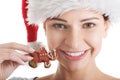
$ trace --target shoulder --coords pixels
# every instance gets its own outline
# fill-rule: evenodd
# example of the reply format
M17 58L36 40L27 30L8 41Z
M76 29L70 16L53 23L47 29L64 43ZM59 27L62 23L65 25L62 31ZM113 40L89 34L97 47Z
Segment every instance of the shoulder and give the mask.
M54 74L52 74L50 75L38 78L35 80L53 80L54 78Z
M109 75L104 74L106 75L103 77L103 80L120 80L120 79Z

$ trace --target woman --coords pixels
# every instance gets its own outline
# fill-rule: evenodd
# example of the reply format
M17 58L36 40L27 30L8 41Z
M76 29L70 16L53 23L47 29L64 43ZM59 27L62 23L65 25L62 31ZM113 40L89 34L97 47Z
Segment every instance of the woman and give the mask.
M49 50L50 49L56 49L58 52L59 57L58 58L59 64L56 73L40 78L34 78L34 80L120 80L116 78L103 73L97 67L95 62L95 58L99 53L101 49L102 41L102 39L106 37L108 29L110 24L120 18L119 14L120 10L118 7L119 3L119 1L117 0L113 2L109 0L59 0L28 0L28 12L27 16L28 16L27 20L30 26L32 24L39 25L40 21L44 23L44 28L48 43ZM109 4L113 3L112 4L112 5ZM16 80L18 79L17 77Z

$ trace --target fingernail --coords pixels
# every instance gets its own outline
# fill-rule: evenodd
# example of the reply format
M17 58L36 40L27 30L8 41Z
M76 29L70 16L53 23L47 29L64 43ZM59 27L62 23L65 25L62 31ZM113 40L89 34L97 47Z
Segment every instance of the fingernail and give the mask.
M28 61L29 60L32 60L33 58L34 57L27 56Z
M25 65L25 62L20 62L21 65Z
M28 49L32 52L36 51L31 47Z

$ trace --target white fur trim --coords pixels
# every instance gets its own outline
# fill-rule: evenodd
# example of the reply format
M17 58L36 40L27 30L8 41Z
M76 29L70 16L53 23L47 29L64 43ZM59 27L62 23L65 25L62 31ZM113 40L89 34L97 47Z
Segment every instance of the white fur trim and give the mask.
M27 16L28 16L27 20L29 23L30 24L39 24L40 22L44 22L47 18L51 18L59 15L69 10L74 9L90 9L98 11L107 14L105 15L109 15L110 19L111 22L115 22L119 20L117 19L120 19L120 0L113 0L115 1L111 0L28 0L28 4L27 9L28 7L28 12Z
M42 42L30 42L27 44L35 50L35 51L39 51L41 47L45 47L45 44L44 46Z

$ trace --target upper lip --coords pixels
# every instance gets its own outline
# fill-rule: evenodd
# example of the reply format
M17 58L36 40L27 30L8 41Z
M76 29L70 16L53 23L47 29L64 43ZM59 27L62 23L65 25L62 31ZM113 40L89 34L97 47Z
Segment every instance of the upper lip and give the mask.
M80 51L65 51L63 52L70 53L77 53L84 52L86 50L82 50Z
M77 53L84 52L85 51L90 49L77 50L67 50L59 49L60 51L68 53Z
M76 50L70 51L59 49L59 51L66 54L67 55L76 57L82 55L83 54L88 50L90 49L79 50L81 51Z

